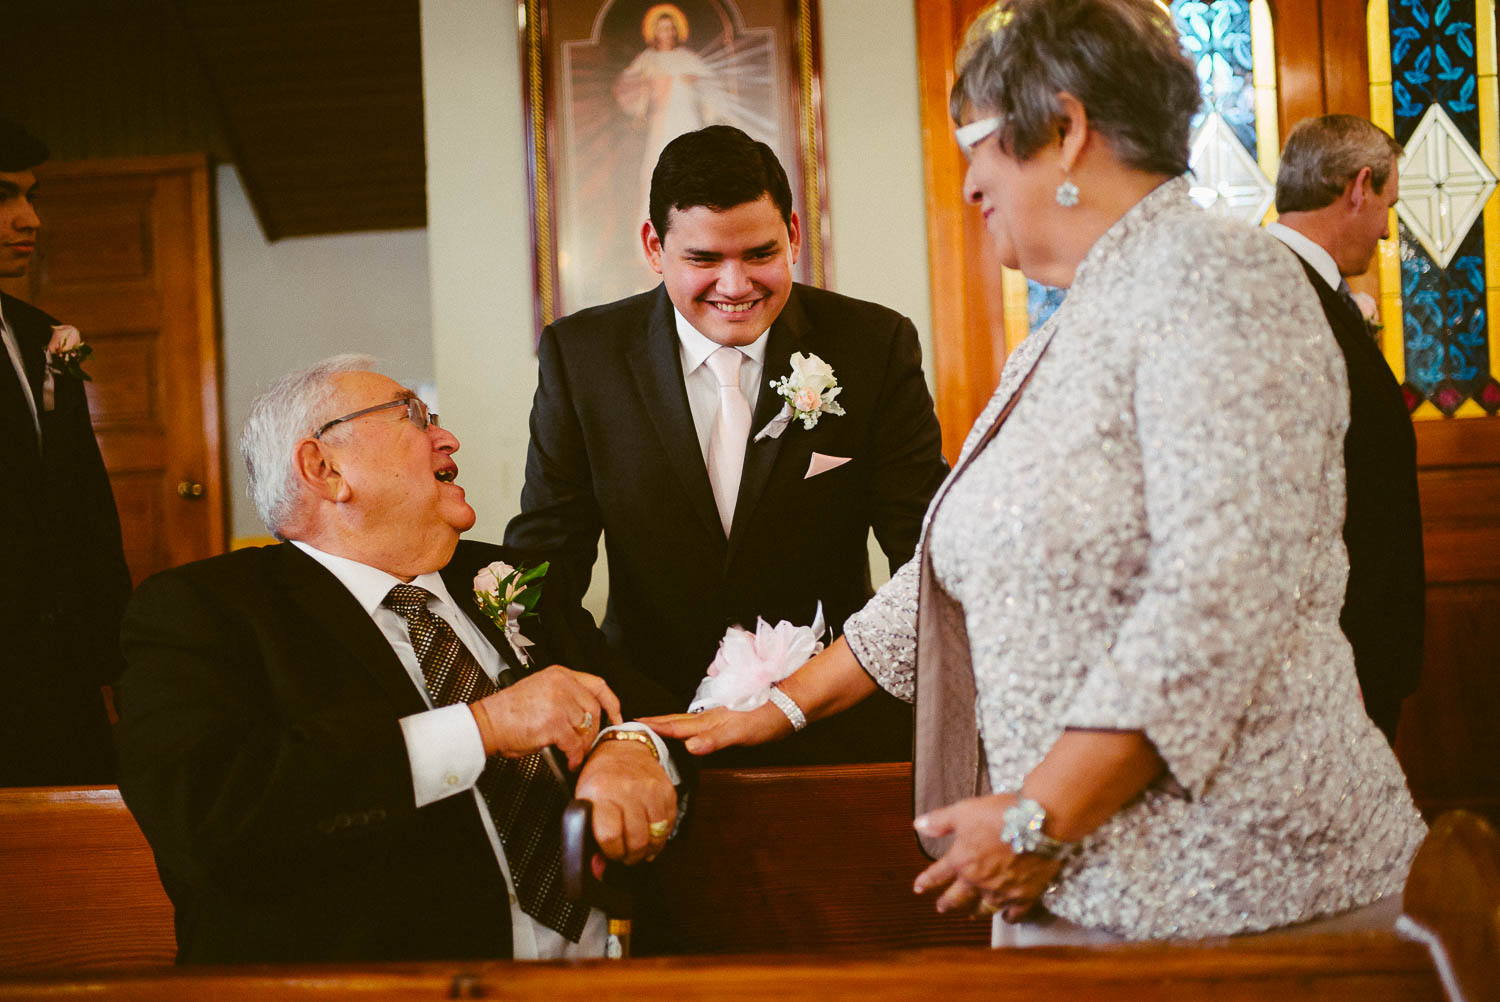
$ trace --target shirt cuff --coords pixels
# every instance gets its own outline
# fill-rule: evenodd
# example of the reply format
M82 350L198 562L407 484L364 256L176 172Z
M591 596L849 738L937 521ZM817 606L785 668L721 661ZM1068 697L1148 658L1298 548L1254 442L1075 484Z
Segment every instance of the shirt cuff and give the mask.
M628 730L642 731L651 739L657 750L658 760L664 769L671 784L675 787L681 785L681 776L671 758L670 753L664 741L645 724L637 722L629 722L618 725L612 725L601 730L594 743L595 748L604 734L611 731Z
M411 715L400 719L409 759L416 807L421 807L472 788L483 771L486 759L478 726L467 703L456 704Z

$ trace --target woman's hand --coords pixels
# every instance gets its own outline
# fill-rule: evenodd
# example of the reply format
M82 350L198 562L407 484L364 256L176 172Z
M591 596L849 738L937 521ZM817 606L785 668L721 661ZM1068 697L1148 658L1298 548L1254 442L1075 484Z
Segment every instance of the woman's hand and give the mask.
M986 915L999 911L1006 922L1019 922L1037 903L1061 867L1061 862L1029 854L1016 855L1000 837L1005 810L1017 802L1015 794L1005 794L967 799L917 818L913 825L925 836L956 836L948 852L919 875L913 886L918 895L941 889L936 910Z
M789 719L773 704L769 702L751 711L733 711L720 707L693 714L686 713L644 718L640 720L663 737L683 740L688 751L695 755L704 755L727 747L763 744L789 736L793 732Z

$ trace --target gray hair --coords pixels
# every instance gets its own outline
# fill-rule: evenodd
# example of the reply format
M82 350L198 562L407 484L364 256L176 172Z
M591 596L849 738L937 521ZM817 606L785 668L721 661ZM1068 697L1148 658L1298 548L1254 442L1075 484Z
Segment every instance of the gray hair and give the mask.
M1347 185L1367 166L1371 171L1371 181L1376 192L1383 192L1392 170L1393 158L1399 158L1403 151L1402 145L1368 120L1353 115L1333 114L1301 121L1292 129L1282 153L1276 181L1275 204L1278 213L1313 211L1326 207L1338 199Z
M319 424L333 417L327 413L334 402L335 390L332 378L337 373L372 370L376 359L364 354L340 354L284 376L254 400L240 437L239 449L249 475L247 492L262 520L278 539L287 538L282 531L295 512L297 494L292 455L297 442L313 434Z
M1116 155L1130 167L1174 176L1187 171L1190 122L1202 102L1196 72L1185 54L1167 8L1150 0L1001 0L976 17L958 59L957 76L950 95L950 112L956 122L971 113L998 114L1000 147L1017 159L1026 160L1055 138L1062 114L1055 95L1065 91L1077 98L1087 111L1089 126L1108 138Z

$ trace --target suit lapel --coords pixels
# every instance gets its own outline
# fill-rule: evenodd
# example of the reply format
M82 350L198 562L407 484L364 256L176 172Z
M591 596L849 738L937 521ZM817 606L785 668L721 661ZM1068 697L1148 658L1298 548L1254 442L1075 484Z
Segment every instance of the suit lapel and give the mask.
M376 685L405 713L421 712L426 705L387 639L354 597L334 575L292 544L282 544L279 550L280 570L287 596L325 631L328 642L346 650L367 669Z
M722 528L686 395L671 301L664 286L658 288L645 340L646 351L628 353L628 360L645 412L649 415L660 442L693 508L716 535L722 535Z
M726 568L733 557L757 506L765 491L784 442L795 426L789 426L780 436L764 438L755 443L754 436L781 411L783 401L769 387L769 382L790 372L790 356L803 347L808 334L808 323L794 285L794 292L770 329L759 390L750 427L751 440L747 445L726 558Z

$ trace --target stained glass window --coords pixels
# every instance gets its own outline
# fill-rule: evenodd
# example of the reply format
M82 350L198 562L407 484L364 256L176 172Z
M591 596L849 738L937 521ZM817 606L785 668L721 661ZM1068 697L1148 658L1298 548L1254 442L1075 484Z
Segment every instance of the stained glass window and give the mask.
M1268 0L1175 0L1169 5L1185 49L1197 72L1204 104L1192 124L1190 162L1194 177L1193 198L1208 210L1259 224L1272 207L1279 148L1272 24ZM1021 283L1018 276L1012 281L1016 288L1015 304L1019 307L1023 290L1029 328L1034 331L1061 303L1066 291L1031 282Z
M1407 147L1400 164L1397 239L1382 251L1382 315L1400 337L1387 339L1385 355L1403 384L1409 406L1417 417L1463 417L1492 415L1500 410L1500 358L1492 359L1490 321L1500 303L1500 196L1496 196L1496 174L1500 172L1500 115L1496 106L1495 0L1371 0L1368 13L1372 118Z

